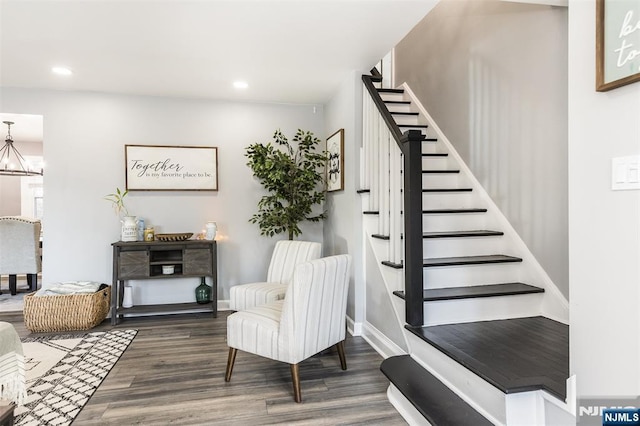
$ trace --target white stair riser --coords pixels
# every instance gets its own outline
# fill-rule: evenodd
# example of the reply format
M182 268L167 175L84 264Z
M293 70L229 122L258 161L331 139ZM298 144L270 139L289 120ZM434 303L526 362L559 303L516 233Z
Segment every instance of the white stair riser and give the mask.
M402 93L395 93L381 92L380 94L381 98L385 101L387 100L396 101L401 101L406 100L404 94Z
M500 264L489 264L423 268L423 289L434 288L501 283L510 282L526 282L527 284L536 285L534 283L523 280L523 269L521 263L504 263Z
M422 144L422 153L446 153L441 144L436 143L438 142L427 141L423 141Z
M504 239L498 236L490 237L477 237L455 238L423 238L423 258L436 257L453 257L464 256L481 255L485 253L507 253L508 247L505 243Z
M506 421L506 405L505 394L444 354L434 347L426 343L405 329L411 351L411 356L462 398L475 409L495 424L504 425Z
M392 115L393 118L397 125L411 125L424 124L426 123L422 123L419 119L419 116L407 115ZM402 128L401 131L403 130Z
M485 321L535 316L540 314L541 293L524 295L492 297L425 302L424 311L424 325L428 326L446 324Z
M422 163L423 169L441 169L454 168L456 163L448 157L422 157Z
M427 232L432 231L464 230L477 229L487 229L486 227L490 226L490 219L485 213L460 213L456 214L424 214L422 219L423 227L423 231Z
M456 188L469 187L469 182L459 173L422 173L422 189L439 188Z
M412 112L411 105L412 104L387 104L387 108L388 108L390 112Z
M475 207L478 204L474 202L474 194L471 192L423 192L422 199L423 209L454 208L464 207L469 208Z

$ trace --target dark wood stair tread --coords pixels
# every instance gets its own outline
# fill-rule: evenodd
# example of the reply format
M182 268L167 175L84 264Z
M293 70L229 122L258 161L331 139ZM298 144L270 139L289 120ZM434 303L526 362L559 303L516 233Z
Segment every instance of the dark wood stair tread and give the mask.
M508 394L543 389L564 401L566 397L566 381L569 376L569 326L540 316L533 317L421 327L404 326L411 332L502 391Z
M428 169L426 170L422 170L423 175L424 174L437 174L441 173L448 174L455 174L460 173L460 170L452 169Z
M394 111L390 111L389 110L390 114L394 115L413 116L417 116L420 114L417 112L404 112Z
M487 419L482 416L468 404L408 355L388 357L382 362L380 369L390 381L417 410L431 425L472 425L476 426L493 425Z
M444 214L465 213L484 213L488 210L484 208L461 208L459 209L433 209L423 210L422 214Z
M428 125L426 124L413 124L415 125L407 124L398 124L397 126L400 128L419 128L424 129L428 128Z
M501 236L505 234L501 231L481 230L471 230L467 231L451 231L429 232L423 232L423 238L459 238L474 237L497 236ZM388 240L390 239L390 235L372 234L373 238ZM403 239L403 235L401 233L400 238Z
M383 88L382 88L377 88L377 91L380 93L400 93L398 94L404 93L404 90L402 89Z
M462 287L454 287L423 290L423 301L426 302L432 301L451 300L488 297L493 297L542 293L545 289L518 282L510 283L492 284ZM404 291L394 291L393 294L403 299L405 298Z
M389 104L398 104L407 105L411 104L411 101L397 100L383 100L384 103Z
M370 191L370 189L360 189L356 191L358 193L356 194L369 193Z
M471 230L467 231L452 231L430 232L423 232L423 238L456 238L473 237L496 236L501 236L505 234L501 231L483 230Z
M521 258L499 254L495 254L493 255L465 256L459 257L428 258L423 259L423 267L455 266L501 263L507 263L522 262Z
M372 234L371 237L373 238L385 240L389 240L390 238L390 236L386 235L376 234Z
M382 261L381 264L395 269L403 269L403 264L399 263L395 263L390 261Z
M422 190L423 193L430 193L449 192L471 192L473 188L427 188Z
M422 153L421 155L424 157L447 157L448 155L448 153Z

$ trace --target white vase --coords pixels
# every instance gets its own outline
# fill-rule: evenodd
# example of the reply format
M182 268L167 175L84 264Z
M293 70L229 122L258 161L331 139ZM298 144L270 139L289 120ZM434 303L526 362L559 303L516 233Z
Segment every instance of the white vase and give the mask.
M129 308L133 307L133 288L130 286L124 286L124 293L123 297L122 306L124 308Z
M121 222L122 225L121 230L121 241L126 242L137 241L137 221L135 216L125 216Z
M206 223L205 227L206 231L206 236L204 237L208 240L214 240L216 236L217 230L217 226L216 222L211 221Z

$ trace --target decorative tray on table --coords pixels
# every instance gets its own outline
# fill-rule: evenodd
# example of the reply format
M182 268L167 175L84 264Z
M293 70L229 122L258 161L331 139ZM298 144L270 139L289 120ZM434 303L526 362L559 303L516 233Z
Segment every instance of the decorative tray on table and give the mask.
M183 241L188 239L192 237L194 233L167 233L165 234L157 234L155 235L155 239L161 241Z

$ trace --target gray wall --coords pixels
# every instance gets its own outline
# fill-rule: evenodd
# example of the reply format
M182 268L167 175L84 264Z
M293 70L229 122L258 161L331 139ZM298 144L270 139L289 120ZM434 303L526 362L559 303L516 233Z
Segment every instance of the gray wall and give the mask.
M218 147L218 192L132 192L127 200L129 211L154 225L157 232L199 232L207 221L218 221L219 299L228 299L230 286L264 279L273 247L277 238L260 237L258 226L248 222L264 192L246 164L245 147L252 143L270 141L274 131L279 128L289 137L300 127L323 137L323 106L268 104L196 100L2 88L0 110L16 113L41 114L44 120L44 156L46 163L44 190L46 207L43 222L46 231L43 261L43 285L65 280L92 280L111 283L111 243L119 239L120 223L104 196L124 186L124 144L163 145L198 145ZM197 280L171 279L134 283L134 303L193 302ZM323 224L304 225L302 238L321 242Z
M324 238L324 254L329 255L347 253L353 255L353 269L349 292L347 311L348 316L357 324L361 324L364 318L364 299L360 296L364 294L364 278L362 266L362 218L360 204L360 196L356 194L359 182L359 152L361 144L361 132L362 126L361 115L362 95L361 72L353 71L343 82L332 99L325 107L325 138L340 129L344 129L344 165L344 190L328 193L325 205L328 216L324 224L323 234Z
M567 138L567 8L505 2L493 0L444 0L395 47L395 84L407 82L468 165L558 287L567 298L569 293L568 275Z

